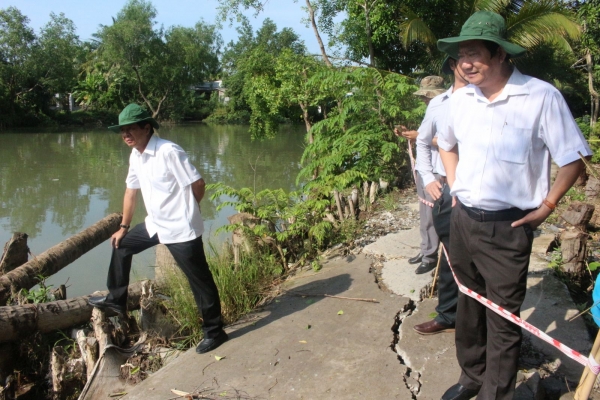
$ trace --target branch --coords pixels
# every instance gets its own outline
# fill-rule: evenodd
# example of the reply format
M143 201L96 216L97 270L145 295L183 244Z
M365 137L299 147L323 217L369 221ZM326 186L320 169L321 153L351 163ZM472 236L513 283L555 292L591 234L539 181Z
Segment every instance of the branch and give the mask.
M329 59L327 54L316 24L315 16L315 12L310 2L310 0L306 0L307 7L309 12L310 21L320 48L323 59L325 63L328 67L332 67L332 64Z
M155 112L154 109L149 101L145 96L142 90L142 81L137 68L132 66L132 68L134 71L136 75L138 83L138 89L139 93L142 97L147 106L149 107L153 114L154 116Z

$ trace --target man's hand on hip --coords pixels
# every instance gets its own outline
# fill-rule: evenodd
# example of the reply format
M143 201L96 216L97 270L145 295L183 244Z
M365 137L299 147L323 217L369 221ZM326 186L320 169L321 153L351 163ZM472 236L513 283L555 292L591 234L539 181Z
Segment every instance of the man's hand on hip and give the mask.
M425 190L431 197L434 201L440 198L441 196L441 191L442 185L436 180L426 185Z
M529 224L533 231L537 228L540 224L545 221L547 217L551 214L552 210L543 204L542 206L526 215L521 219L516 221L511 224L512 227L518 227L525 224Z

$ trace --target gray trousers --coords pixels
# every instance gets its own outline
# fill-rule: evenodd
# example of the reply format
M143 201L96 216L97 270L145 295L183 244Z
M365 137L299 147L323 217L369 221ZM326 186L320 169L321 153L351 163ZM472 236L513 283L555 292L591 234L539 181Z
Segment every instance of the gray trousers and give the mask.
M434 227L432 215L432 207L429 206L419 201L420 227L421 243L420 248L423 255L423 262L437 262L437 252L439 244L439 239ZM433 203L433 199L429 195L424 189L423 181L419 173L417 171L417 192L419 197ZM438 174L434 174L436 179L440 179Z

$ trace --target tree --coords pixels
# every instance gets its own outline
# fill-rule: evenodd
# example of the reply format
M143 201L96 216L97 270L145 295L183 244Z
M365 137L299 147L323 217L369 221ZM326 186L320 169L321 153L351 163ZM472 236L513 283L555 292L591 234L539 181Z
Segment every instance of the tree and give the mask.
M580 61L585 60L585 70L587 74L588 85L591 101L590 126L593 128L597 122L600 110L600 96L595 85L600 79L600 0L589 0L582 4L578 11L578 16L583 28L580 53L584 56Z
M28 26L29 20L14 6L0 11L0 72L2 92L2 104L5 111L2 119L6 125L12 124L20 109L25 105L27 94L32 92L39 84L35 78L33 56L36 45L36 37L33 30Z
M62 13L58 15L51 13L50 20L41 30L39 37L39 44L37 49L39 53L38 58L43 71L41 71L41 83L49 93L68 93L72 91L77 81L77 75L79 71L78 57L81 52L81 44L78 37L75 32L76 30L74 23Z
M224 85L228 88L228 96L230 100L227 111L235 117L248 116L250 124L250 133L255 137L270 137L276 133L279 121L283 117L292 117L299 112L289 108L290 103L280 102L281 97L276 93L281 84L275 69L278 58L282 53L287 52L298 55L303 55L306 51L303 43L294 31L287 27L278 32L276 25L270 19L266 19L260 29L254 34L247 20L243 20L241 26L238 30L240 37L237 43L231 42L224 53L223 62Z
M155 28L156 11L152 4L143 0L130 0L113 20L113 24L109 26L102 26L96 36L101 43L98 53L99 60L109 65L111 71L119 70L131 81L135 83L139 97L152 112L153 117L157 117L161 112L164 105L169 101L173 102L179 96L186 96L189 92L189 87L213 76L218 70L218 50L220 46L220 37L213 26L198 22L194 28L174 27L165 30L161 27Z
M510 41L532 51L544 44L551 44L567 51L571 51L570 41L579 38L579 27L573 13L560 0L456 0L447 4L451 6L445 20L450 21L451 32L447 28L439 30L439 15L432 10L412 9L407 5L401 9L402 18L400 26L400 36L405 47L414 42L422 43L431 53L435 53L438 38L458 35L463 24L474 12L482 10L493 11L503 16L506 20L507 36Z

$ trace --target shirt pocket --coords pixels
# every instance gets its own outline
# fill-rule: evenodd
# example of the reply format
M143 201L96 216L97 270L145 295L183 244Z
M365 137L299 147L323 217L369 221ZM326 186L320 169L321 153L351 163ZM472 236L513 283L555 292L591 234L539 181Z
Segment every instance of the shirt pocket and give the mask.
M501 134L496 136L495 141L495 154L496 158L502 161L519 164L524 164L527 160L532 143L532 129L524 129L507 126L505 125L502 129Z
M174 189L176 182L174 177L170 176L156 176L151 179L152 185L154 189L160 192L165 193L172 193Z

